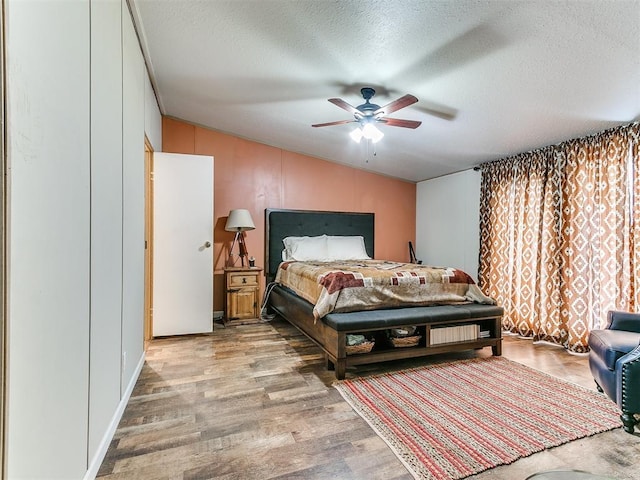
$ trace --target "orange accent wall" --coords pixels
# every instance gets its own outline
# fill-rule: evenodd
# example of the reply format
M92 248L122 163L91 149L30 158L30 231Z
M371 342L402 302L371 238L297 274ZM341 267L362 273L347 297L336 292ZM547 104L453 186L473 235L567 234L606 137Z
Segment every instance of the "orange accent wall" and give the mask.
M264 209L269 208L280 208L336 211L375 212L375 258L402 261L409 261L408 241L415 242L416 208L416 184L379 175L327 161L236 137L167 117L163 117L163 152L208 155L214 156L214 260L215 264L214 303L216 311L224 308L224 288L223 269L234 234L224 230L229 210L246 207L251 213L257 229L245 233L248 253L255 257L257 266L264 266Z

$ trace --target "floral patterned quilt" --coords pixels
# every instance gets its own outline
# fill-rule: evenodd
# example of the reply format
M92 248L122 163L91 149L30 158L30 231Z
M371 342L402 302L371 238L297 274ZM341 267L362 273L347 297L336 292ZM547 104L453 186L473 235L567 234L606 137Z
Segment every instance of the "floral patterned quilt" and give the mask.
M325 262L302 262L298 261L284 262L280 265L276 277L276 282L292 290L315 306L313 312L316 320L332 312L346 312L398 307L468 303L472 302L488 304L495 304L494 300L484 294L469 275L458 269L446 267L438 267L378 260L359 260L355 261Z

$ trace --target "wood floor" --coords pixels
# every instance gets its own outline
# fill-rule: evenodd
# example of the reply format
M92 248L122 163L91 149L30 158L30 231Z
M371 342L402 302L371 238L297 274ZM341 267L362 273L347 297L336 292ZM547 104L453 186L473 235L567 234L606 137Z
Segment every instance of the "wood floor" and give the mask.
M185 479L261 479L412 479L405 468L387 446L351 408L331 385L335 379L332 373L325 370L323 356L317 347L286 322L277 320L225 328L217 324L213 334L151 340L143 370L98 475L103 480L128 479ZM577 469L621 480L640 478L640 432L630 435L618 429L551 449L468 478L479 480L519 480L539 471ZM560 348L507 336L504 343L503 356L590 388L595 388L585 357L570 355ZM346 378L435 362L490 354L490 348L479 351L365 366L348 370Z

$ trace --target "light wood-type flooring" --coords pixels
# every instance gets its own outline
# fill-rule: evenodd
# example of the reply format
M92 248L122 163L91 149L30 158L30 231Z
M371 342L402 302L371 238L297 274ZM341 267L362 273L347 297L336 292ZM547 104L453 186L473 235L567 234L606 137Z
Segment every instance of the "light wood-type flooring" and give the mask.
M268 479L404 479L412 478L389 448L351 408L331 385L335 377L325 369L323 354L317 347L286 322L277 319L271 322L225 327L218 324L212 334L151 340L146 356L146 362L99 473L101 480L130 479L140 480L155 479L223 479L227 480ZM619 429L554 448L468 478L479 480L522 480L539 471L576 469L619 479L640 479L640 433L638 427L632 436ZM508 358L590 388L595 388L585 356L570 355L561 348L514 337L505 337L503 355ZM346 378L430 363L490 354L490 348L475 351L360 367L348 370Z

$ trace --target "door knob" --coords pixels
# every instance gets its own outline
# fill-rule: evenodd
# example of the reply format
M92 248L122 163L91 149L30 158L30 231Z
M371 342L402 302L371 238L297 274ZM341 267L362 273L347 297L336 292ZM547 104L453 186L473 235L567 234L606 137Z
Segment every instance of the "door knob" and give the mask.
M207 241L206 241L204 245L206 249L207 248L210 248L211 246L211 242Z

